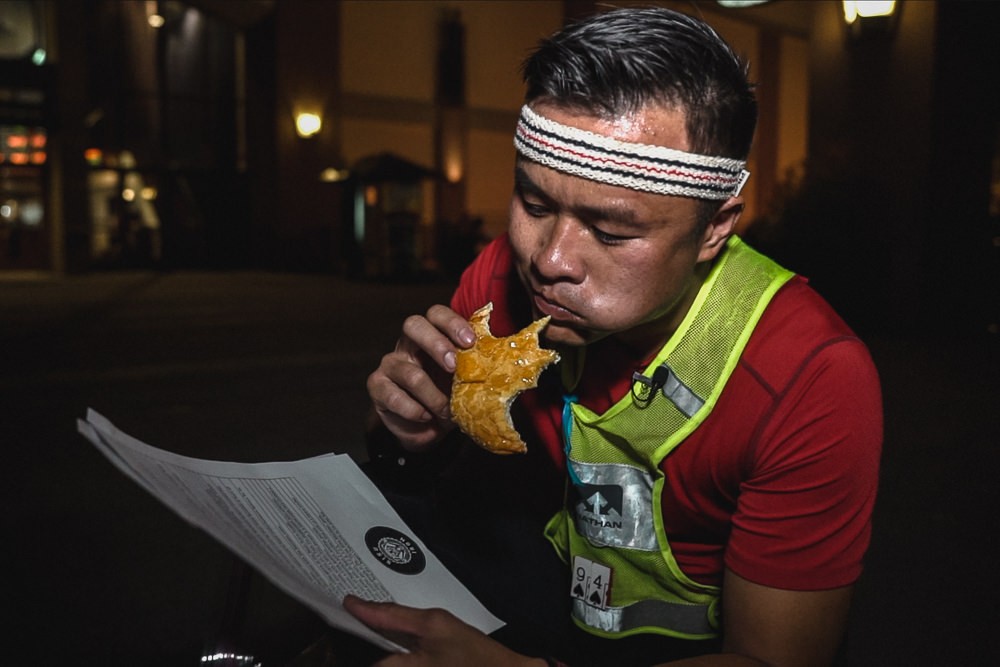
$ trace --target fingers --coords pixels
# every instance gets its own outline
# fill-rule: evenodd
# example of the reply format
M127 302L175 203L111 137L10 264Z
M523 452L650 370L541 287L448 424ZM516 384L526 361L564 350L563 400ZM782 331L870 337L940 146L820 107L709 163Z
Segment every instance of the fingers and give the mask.
M447 372L453 372L455 368L455 347L468 348L472 346L475 340L475 334L466 319L448 307L437 305L430 308L425 317L411 316L404 322L403 335L396 349L413 351L419 348ZM411 344L417 347L412 349Z
M418 667L429 665L436 667L466 667L470 665L485 667L538 664L525 656L518 655L443 609L417 609L393 603L366 602L353 596L347 596L343 603L346 610L368 626L408 649L411 653L391 655L378 663L379 667L401 666Z
M448 307L440 305L435 305L428 310L427 319L440 330L446 333L455 344L464 348L471 347L475 340L475 334L469 322L462 316Z
M402 334L394 351L384 356L378 368L368 377L367 388L378 416L405 448L419 451L439 439L452 428L449 402L451 378L455 368L455 353L457 349L472 346L475 335L465 318L447 307L439 305L430 308L425 316L411 316L404 321Z
M383 633L391 633L412 636L418 635L418 624L419 610L414 609L387 602L375 602L364 600L353 595L347 595L343 602L344 609L371 628Z
M422 609L405 606L390 602L377 602L367 601L352 595L347 595L343 602L344 609L369 627L402 645L411 648L426 640L431 640L450 635L454 632L453 626L465 626L449 612L439 609Z
M443 391L446 387L431 375L439 375L418 355L397 351L384 356L380 366L369 378L367 386L369 393L380 416L391 415L402 420L423 423L449 418L447 397Z
M367 601L352 595L347 595L343 601L343 608L367 626L400 645L406 647L410 647L418 636L413 622L406 622L405 612L416 611L390 603L380 603Z

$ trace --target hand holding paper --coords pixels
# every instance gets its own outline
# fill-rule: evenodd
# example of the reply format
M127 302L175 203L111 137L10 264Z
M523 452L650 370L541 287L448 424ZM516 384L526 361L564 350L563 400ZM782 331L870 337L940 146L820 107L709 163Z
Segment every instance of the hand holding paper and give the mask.
M211 461L181 456L147 445L118 430L101 415L89 409L85 420L78 420L78 430L117 467L187 521L210 534L284 590L320 614L330 625L364 638L385 649L398 651L406 649L375 632L345 611L341 603L348 594L368 600L391 601L417 608L440 607L487 635L502 626L413 534L376 488L347 455L326 455L299 461L251 464Z

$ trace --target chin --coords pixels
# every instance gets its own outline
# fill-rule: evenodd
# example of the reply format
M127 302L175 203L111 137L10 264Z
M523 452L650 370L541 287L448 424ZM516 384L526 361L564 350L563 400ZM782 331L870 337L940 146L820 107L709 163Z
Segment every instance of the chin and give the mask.
M542 338L545 343L552 346L565 347L581 347L593 342L601 337L596 333L550 322L542 334Z

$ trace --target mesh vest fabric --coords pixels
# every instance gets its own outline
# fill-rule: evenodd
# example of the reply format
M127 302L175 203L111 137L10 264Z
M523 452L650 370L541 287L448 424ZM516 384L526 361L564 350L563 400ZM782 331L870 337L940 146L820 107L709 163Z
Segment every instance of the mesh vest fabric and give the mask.
M571 406L572 422L567 429L570 440L568 464L582 483L569 486L566 508L551 521L545 532L567 562L578 556L611 568L613 583L604 609L588 608L584 601L574 601L574 620L588 631L605 636L653 633L698 639L717 635L719 589L694 582L682 573L672 555L661 515L661 491L665 482L660 467L662 460L703 422L715 405L748 340L773 295L794 275L750 248L737 237L731 237L679 328L642 374L648 376L665 363L680 382L701 401L701 406L691 417L660 392L644 404L629 394L600 416L578 404ZM620 484L624 491L624 513L640 513L621 522L599 520L575 510L593 488L611 488ZM623 530L646 533L622 539ZM633 389L638 394L648 389L639 383Z

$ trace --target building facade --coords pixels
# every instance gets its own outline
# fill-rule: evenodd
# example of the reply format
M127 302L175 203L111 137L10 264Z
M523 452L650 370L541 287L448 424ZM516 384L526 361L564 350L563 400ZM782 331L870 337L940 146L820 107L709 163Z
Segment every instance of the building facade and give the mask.
M511 138L522 96L518 67L535 42L567 21L607 7L593 0L344 0L337 2L302 0L4 0L0 13L0 274L31 272L56 276L103 268L251 267L334 272L370 278L454 275L485 240L505 230L514 156ZM965 76L998 60L995 40L975 27L992 25L998 14L992 3L899 2L892 21L845 24L842 2L777 0L751 6L705 1L655 3L702 15L750 61L761 107L742 231L809 276L860 317L890 311L912 320L923 307L928 276L944 248L975 261L950 267L966 275L997 275L998 107L998 83ZM964 301L965 316L996 322L984 304L995 290L978 286ZM936 222L956 206L948 192L960 192L963 221L956 229ZM964 155L942 171L941 155ZM932 180L953 184L948 191L932 187ZM862 269L842 270L851 260Z

